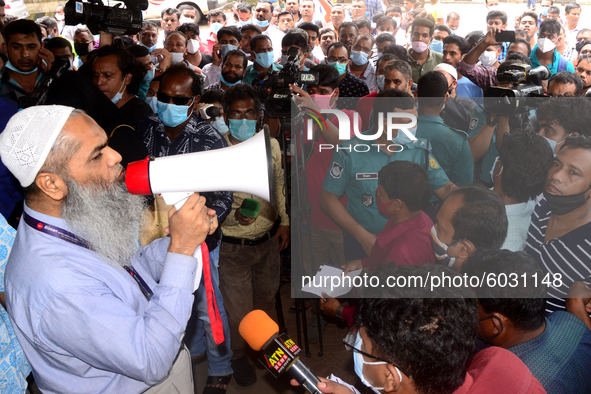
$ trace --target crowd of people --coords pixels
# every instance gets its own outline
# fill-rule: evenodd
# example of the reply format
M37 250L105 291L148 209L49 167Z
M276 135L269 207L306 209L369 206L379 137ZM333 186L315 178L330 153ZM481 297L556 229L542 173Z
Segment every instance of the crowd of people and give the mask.
M368 288L348 299L323 298L309 328L310 342L318 342L328 322L342 319L351 329L344 343L353 353L355 371L363 385L377 393L591 393L591 169L591 29L579 23L582 7L575 3L561 7L548 0L527 5L512 25L497 0L486 0L487 15L480 30L465 32L462 24L471 15L447 12L441 0L433 0L420 9L416 1L358 0L343 4L322 0L262 0L255 4L236 2L228 12L218 9L207 12L207 35L196 22L201 11L188 4L162 10L161 20L145 20L137 35L114 35L65 24L64 6L37 21L0 15L0 220L0 392L25 393L29 374L43 393L193 393L193 378L205 381L204 394L224 394L233 377L239 386L251 386L257 379L247 344L238 333L242 317L257 308L274 317L282 269L280 253L290 248L291 226L298 226L302 273L312 277L323 264L343 268L344 274L360 269L382 279L394 275L515 275L524 281L516 290L489 282L475 290L442 287L428 297L416 290ZM270 136L274 201L240 191L211 191L192 194L181 208L168 205L161 196L131 196L125 185L125 169L130 162L221 149L246 142L265 129ZM304 167L311 215L289 221L290 175ZM273 84L289 79L289 93L305 120L298 125L274 112ZM318 385L326 393L356 393L358 389L334 376ZM534 101L491 102L490 94L501 90L521 94L535 91ZM207 377L192 376L192 365L208 359ZM302 124L308 129L289 156L289 137L295 140ZM527 78L528 71L545 66L548 78ZM305 163L294 162L298 149L304 150ZM249 164L247 156L237 158L233 166ZM182 173L205 172L208 168L186 168ZM508 30L515 38L499 39Z

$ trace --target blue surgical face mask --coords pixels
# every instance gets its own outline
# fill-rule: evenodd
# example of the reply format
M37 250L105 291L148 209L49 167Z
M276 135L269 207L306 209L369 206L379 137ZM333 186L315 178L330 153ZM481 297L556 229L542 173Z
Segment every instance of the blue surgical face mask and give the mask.
M238 47L233 45L227 44L223 44L222 47L221 52L220 50L222 56L225 56L229 51L238 49Z
M24 71L19 70L8 61L5 65L8 69L18 73L21 74L26 75L31 74L37 71L38 69L38 67L36 67L32 70L24 72Z
M438 53L442 53L443 49L443 42L438 40L433 40L430 45L431 50L432 50Z
M259 27L264 28L268 26L269 24L269 20L259 21L261 20L255 19L255 22Z
M385 75L380 75L378 76L377 77L377 86L380 91L384 90L385 79Z
M158 101L157 104L157 108L158 116L167 127L175 127L181 124L187 120L191 115L190 109L193 103L194 99L189 106L170 104L172 103L165 103Z
M256 129L257 120L239 119L229 119L229 131L233 137L240 141L244 141L254 136Z
M125 88L122 92L121 89L124 88L124 83L126 83L123 81L119 91L111 98L111 102L112 100L113 104L116 104L121 99L123 95L123 91L125 91Z
M151 53L152 53L153 50L156 49L156 45L158 44L153 45L155 46L149 47L140 42L140 45L148 49L150 54Z
M457 241L449 245L446 244L439 240L435 227L434 225L431 230L432 242L436 259L443 265L447 267L452 267L455 262L457 258L448 256L447 252L449 247L450 247L461 241Z
M211 29L211 33L212 31L215 35L223 26L223 24L218 22L215 22L210 25Z
M346 63L344 64L337 62L327 62L327 64L335 68L339 72L339 76L343 76L346 72L347 68L347 64Z
M558 144L561 144L565 141L557 142L548 138L544 136L543 137L549 144L552 150L554 158L556 156L555 149ZM569 135L570 137L570 134Z
M150 84L153 79L155 75L155 71L152 67L152 69L147 71L145 76L142 81L142 82Z
M407 135L406 133L399 129L396 137L392 139L392 142L399 145L403 145L411 143L413 141ZM416 133L417 127L415 126L415 127L406 129L414 136L416 135Z
M364 359L362 354L354 350L353 349L354 357L354 368L357 375L365 386L369 387L373 392L377 394L381 394L378 390L384 390L384 387L373 387L365 378L363 374L363 368L364 364L371 365L384 365L389 363L378 361L380 362L366 362ZM362 337L358 331L354 348L361 349L362 341ZM401 375L397 368L396 368L398 372L401 380L402 379Z
M243 81L239 80L233 83L226 81L222 74L221 76L220 74L220 81L223 83L227 86L233 86L237 84L242 82Z
M266 68L270 67L272 65L274 58L274 51L269 51L271 52L256 53L256 57L255 60L261 67Z
M158 103L156 95L151 97L146 97L145 101L151 108L153 112L154 113L158 113L157 103Z
M226 134L229 130L229 129L225 122L223 117L219 116L209 124L221 134Z
M352 51L351 54L350 58L353 63L358 66L362 66L368 63L368 54L362 51Z

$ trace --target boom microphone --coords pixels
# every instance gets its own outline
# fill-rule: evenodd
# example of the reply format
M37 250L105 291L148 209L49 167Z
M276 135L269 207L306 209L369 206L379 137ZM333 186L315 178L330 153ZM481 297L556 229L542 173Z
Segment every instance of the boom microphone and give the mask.
M239 326L239 332L243 339L256 351L263 351L259 356L259 360L271 374L277 378L282 374L286 372L292 377L311 394L321 394L317 386L320 381L304 364L299 357L301 350L285 333L279 334L279 327L263 310L254 310L245 316L242 320Z

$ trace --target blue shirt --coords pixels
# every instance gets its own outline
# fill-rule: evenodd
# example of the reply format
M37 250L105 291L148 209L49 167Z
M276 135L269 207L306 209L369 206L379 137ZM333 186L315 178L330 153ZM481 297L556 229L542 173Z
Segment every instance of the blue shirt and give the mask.
M26 377L31 373L31 368L26 358L15 334L7 312L0 303L0 392L15 394L25 393L27 386ZM16 232L6 221L4 217L0 216L0 292L4 292L4 273L6 265L15 237Z
M456 94L461 97L473 99L478 105L483 105L483 90L469 79L466 76L457 80L458 83L456 89Z
M550 70L551 76L555 74L560 71L568 71L575 74L575 69L571 61L567 61L566 70L559 70L558 68L560 59L562 56L555 48L553 55L553 59L552 63L547 66ZM532 69L540 66L541 65L537 57L536 52L537 54L538 45L535 45L531 52L530 57L532 64Z
M591 336L591 330L577 317L567 312L558 311L546 317L546 328L538 337L507 349L519 357L539 381L548 393L561 393L566 394L591 393Z
M130 262L154 293L149 302L131 275L122 268L116 268L95 252L32 228L21 220L6 271L5 281L8 310L17 337L33 369L36 383L42 393L141 393L166 378L181 346L181 340L193 306L193 283L198 260L190 256L168 253L169 238L162 238L141 249ZM45 215L30 209L25 205L25 212L40 221L71 231L63 219Z

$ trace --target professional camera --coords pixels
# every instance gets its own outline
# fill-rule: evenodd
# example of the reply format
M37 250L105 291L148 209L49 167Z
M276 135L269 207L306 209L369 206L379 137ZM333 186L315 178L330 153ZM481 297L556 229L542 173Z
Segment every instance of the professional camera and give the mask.
M535 97L544 97L542 82L550 77L550 70L545 66L541 66L531 69L531 66L524 63L510 65L503 70L497 73L497 79L500 85L504 85L511 84L511 87L489 87L484 94L484 104L486 112L499 114L509 116L525 113L535 107L533 102Z
M112 7L103 5L102 0L91 0L88 2L69 0L64 7L65 19L65 24L69 25L86 24L93 34L98 34L100 30L108 34L119 35L131 35L139 33L142 27L142 10L148 9L148 0L127 0ZM124 3L126 8L121 8Z
M291 116L292 91L288 88L290 84L300 87L305 84L313 85L318 84L318 73L308 72L300 72L299 67L301 58L298 47L291 47L287 55L283 57L282 61L283 67L281 71L275 72L271 68L265 73L258 76L254 79L252 84L261 101L265 102L265 109L269 116L287 118Z

